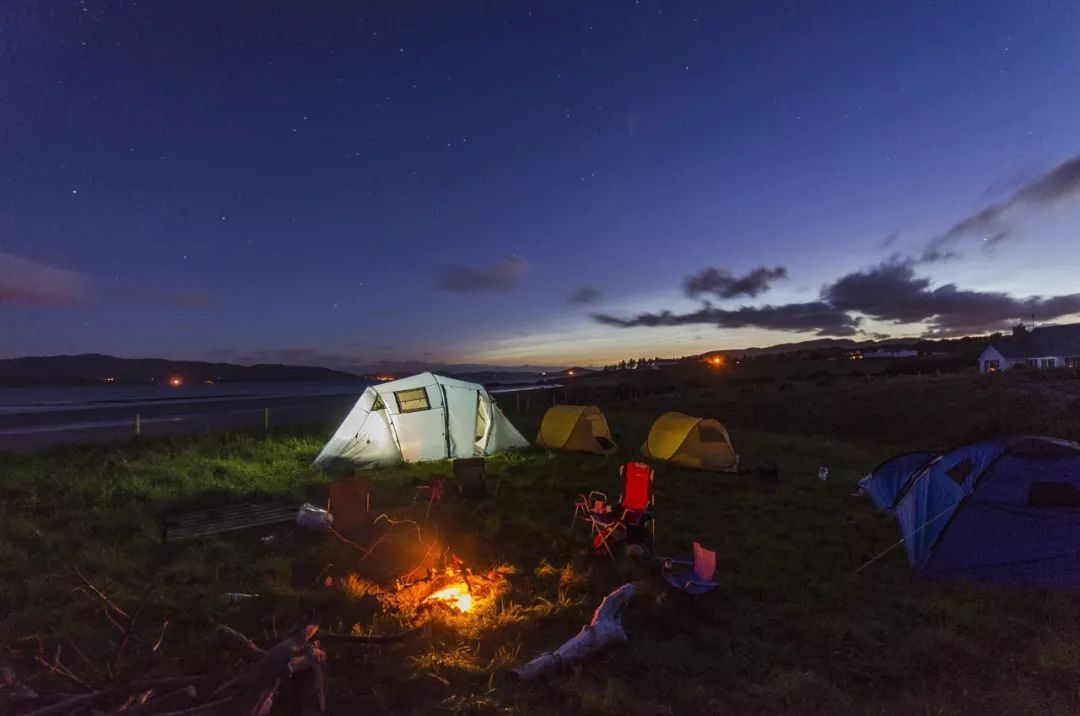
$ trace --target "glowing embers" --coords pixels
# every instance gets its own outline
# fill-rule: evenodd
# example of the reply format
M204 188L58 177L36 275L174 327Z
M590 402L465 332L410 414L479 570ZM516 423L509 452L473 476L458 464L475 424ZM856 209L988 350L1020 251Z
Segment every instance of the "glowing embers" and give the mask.
M473 598L468 585L463 581L443 588L433 593L423 600L423 604L438 603L443 603L453 608L462 613L469 612L473 605Z

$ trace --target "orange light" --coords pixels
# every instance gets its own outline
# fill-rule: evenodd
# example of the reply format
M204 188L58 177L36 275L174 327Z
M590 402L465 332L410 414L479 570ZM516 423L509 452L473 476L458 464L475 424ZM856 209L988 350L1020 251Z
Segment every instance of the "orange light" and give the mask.
M183 383L182 377L176 376L171 376L168 381L169 385L173 387L180 387Z
M574 371L572 369L567 371L567 375L569 376L573 376L574 375Z
M473 599L466 584L462 583L458 583L437 591L427 597L424 601L440 601L452 606L462 613L467 612L473 607Z
M724 362L723 356L714 356L710 358L709 357L708 362L715 367L721 366Z

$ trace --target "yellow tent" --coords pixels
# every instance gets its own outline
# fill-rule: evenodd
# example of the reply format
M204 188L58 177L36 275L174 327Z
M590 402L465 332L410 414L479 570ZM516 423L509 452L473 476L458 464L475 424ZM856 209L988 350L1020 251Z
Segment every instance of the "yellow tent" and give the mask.
M543 418L535 445L552 449L601 453L611 452L616 449L606 420L602 412L594 406L555 405L548 409Z
M647 458L672 462L685 467L715 471L736 472L738 461L726 429L719 421L690 416L675 412L668 412L659 417L654 423L642 448L642 453Z

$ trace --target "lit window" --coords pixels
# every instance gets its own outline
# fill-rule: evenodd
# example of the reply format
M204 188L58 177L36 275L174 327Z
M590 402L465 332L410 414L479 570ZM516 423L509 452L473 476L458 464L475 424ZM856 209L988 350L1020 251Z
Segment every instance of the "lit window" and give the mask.
M427 393L425 388L421 387L416 389L397 391L394 394L398 407L400 413L408 413L430 409L430 406Z
M998 372L1000 369L1000 364L998 360L984 360L984 372L991 373Z

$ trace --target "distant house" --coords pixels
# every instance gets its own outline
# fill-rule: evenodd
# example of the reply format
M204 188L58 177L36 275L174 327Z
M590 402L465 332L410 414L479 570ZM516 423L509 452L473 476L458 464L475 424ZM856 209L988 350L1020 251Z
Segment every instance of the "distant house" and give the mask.
M1005 337L989 345L978 358L981 373L991 373L1006 370L1018 364L1026 364L1038 369L1047 369L1065 367L1080 368L1080 324L1036 327L1030 330L1021 325L1014 328L1012 336Z

